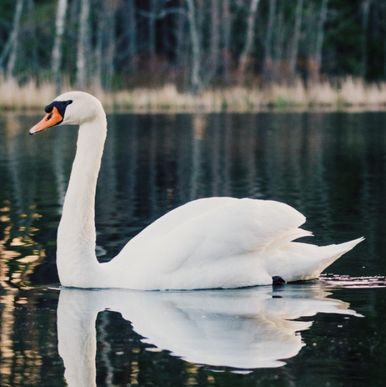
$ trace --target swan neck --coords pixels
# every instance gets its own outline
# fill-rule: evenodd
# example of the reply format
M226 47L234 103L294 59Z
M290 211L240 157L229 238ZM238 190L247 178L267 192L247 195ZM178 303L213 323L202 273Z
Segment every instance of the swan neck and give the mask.
M65 286L92 287L94 280L97 284L99 265L95 252L96 237L95 224L95 196L97 182L107 130L106 117L102 110L103 114L97 114L93 120L81 124L79 128L76 153L72 168L70 179L64 202L62 216L58 230L57 261L58 271L61 284Z

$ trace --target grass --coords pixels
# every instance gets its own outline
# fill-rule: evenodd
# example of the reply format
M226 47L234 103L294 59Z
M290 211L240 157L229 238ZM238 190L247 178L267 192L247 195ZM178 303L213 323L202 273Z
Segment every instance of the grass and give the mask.
M97 96L102 102L107 110L121 110L137 112L185 112L189 111L212 112L230 111L241 112L259 111L268 109L281 110L333 109L337 110L354 108L364 110L386 109L386 82L375 84L368 84L361 80L352 78L347 78L335 84L328 82L323 82L307 87L300 80L291 85L273 85L264 88L254 87L231 86L224 88L217 88L207 89L198 94L185 93L178 91L174 84L167 84L159 88L143 88L139 87L128 90L122 90L111 92L104 91L92 86L89 91ZM0 109L9 110L36 109L40 110L55 97L55 88L53 84L48 82L38 84L32 80L20 86L15 80L0 79ZM63 89L68 91L72 87L67 87Z

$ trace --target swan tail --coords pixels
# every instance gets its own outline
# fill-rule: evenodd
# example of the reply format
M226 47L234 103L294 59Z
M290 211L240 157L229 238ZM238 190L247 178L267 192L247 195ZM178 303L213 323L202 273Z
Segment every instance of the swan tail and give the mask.
M362 237L344 243L325 246L319 246L296 242L290 243L289 255L285 263L282 261L283 265L281 266L283 276L279 274L281 270L277 270L278 275L279 275L287 282L291 282L305 280L309 280L318 278L323 270L324 270L339 258L365 239Z
M360 243L366 238L361 237L356 239L346 242L339 244L334 244L326 246L319 247L322 253L322 257L320 260L320 265L317 270L317 277L319 277L320 273L324 270L339 258L346 253L353 249L356 245Z

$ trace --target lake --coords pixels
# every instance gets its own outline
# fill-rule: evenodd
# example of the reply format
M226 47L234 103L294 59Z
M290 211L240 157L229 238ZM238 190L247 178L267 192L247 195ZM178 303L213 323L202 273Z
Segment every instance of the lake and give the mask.
M384 386L386 382L386 291L384 277L386 270L386 113L307 113L115 115L108 116L109 128L96 199L97 253L100 261L109 261L127 241L162 214L190 200L208 196L229 196L279 200L294 206L308 218L305 227L316 235L304 240L320 244L339 243L365 235L366 240L331 266L321 280L307 283L221 291L145 292L122 290L84 290L60 288L55 264L56 232L75 149L76 131L74 127L54 128L38 136L28 136L28 129L41 117L4 112L0 117L0 386L90 386L132 385L175 386Z

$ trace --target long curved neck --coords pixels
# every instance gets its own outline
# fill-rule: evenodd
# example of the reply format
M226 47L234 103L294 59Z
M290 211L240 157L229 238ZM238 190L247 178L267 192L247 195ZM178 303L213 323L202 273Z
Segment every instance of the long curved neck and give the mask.
M59 276L61 284L65 286L88 287L93 287L93 281L97 282L98 273L100 268L95 253L96 232L95 227L95 197L97 181L107 131L106 114L101 110L93 119L80 125L79 130L76 155L73 164L69 183L64 202L62 217L58 228L57 249L57 263Z

